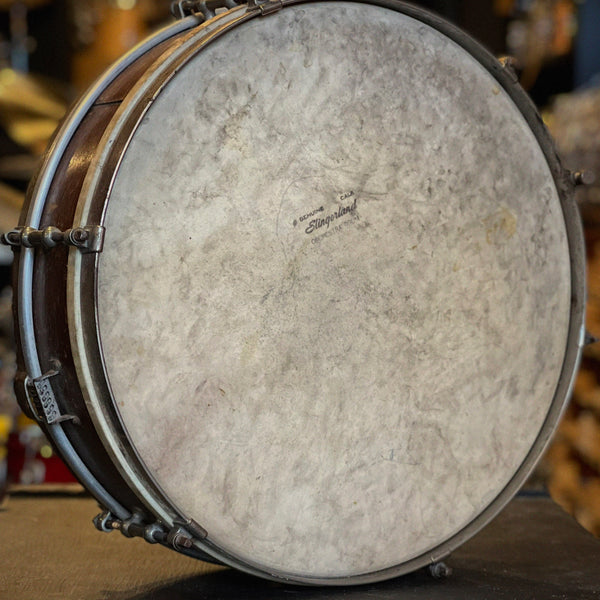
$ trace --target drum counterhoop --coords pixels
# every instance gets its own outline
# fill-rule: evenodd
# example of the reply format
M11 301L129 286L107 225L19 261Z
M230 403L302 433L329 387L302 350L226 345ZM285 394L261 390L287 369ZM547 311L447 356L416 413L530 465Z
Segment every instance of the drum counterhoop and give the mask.
M230 7L219 15L185 17L136 48L102 78L66 119L49 149L17 229L4 237L15 249L15 304L21 373L17 386L24 409L38 420L79 479L106 509L95 524L274 580L308 584L348 585L390 578L440 560L491 520L520 488L546 446L568 400L584 340L584 251L571 174L562 168L541 120L509 68L447 22L402 2L270 1Z

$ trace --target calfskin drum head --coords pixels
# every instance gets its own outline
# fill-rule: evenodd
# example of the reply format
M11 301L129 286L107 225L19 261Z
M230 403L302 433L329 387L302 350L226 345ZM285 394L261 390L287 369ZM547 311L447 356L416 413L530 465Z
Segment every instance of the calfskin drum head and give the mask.
M149 101L125 148L108 195L105 246L98 259L98 328L106 375L130 445L174 506L207 530L209 542L243 564L294 578L348 578L381 571L430 554L473 523L513 480L536 442L553 402L565 356L570 317L571 271L566 229L557 188L538 140L508 93L471 53L429 25L388 8L349 1L301 4L238 25L194 54ZM103 155L109 153L114 131L105 135Z

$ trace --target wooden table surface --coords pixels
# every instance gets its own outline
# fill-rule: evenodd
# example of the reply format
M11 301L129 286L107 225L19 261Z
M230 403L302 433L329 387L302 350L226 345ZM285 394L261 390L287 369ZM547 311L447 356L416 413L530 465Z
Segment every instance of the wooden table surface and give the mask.
M5 600L255 600L300 600L329 599L368 600L459 599L544 600L548 599L589 600L600 598L600 540L595 539L546 497L520 497L514 500L493 523L456 551L446 562L454 572L445 580L435 580L424 570L385 583L351 588L303 588L270 583L225 568L209 565L137 539L127 539L117 532L103 534L96 531L90 521L98 510L93 500L84 496L18 494L11 497L0 512L0 599Z

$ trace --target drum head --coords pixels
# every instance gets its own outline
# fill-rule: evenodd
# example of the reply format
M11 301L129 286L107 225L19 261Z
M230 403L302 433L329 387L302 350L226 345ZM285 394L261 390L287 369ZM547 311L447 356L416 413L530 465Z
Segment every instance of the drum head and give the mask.
M99 415L104 401L112 403L122 422L103 427L107 445L137 456L171 503L207 530L206 545L235 566L297 581L357 581L437 558L491 517L523 481L544 444L565 400L563 366L570 342L572 255L560 194L545 151L512 96L482 62L483 50L469 51L433 26L397 10L362 3L322 2L290 6L269 17L251 19L202 44L157 87L143 81L133 109L125 104L105 138L95 172L88 177L80 219L106 187L105 245L97 264L97 328L111 399L89 398ZM115 158L114 140L122 136L136 109L140 115L119 151L119 165L109 177L102 169ZM81 285L75 268L72 286Z

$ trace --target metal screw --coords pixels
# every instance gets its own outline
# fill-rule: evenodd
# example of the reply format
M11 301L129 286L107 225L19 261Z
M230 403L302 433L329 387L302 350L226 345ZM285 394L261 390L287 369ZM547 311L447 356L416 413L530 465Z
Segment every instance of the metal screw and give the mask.
M176 547L181 547L189 549L194 545L191 539L185 535L179 533L174 536L173 541L173 545Z
M445 564L447 563L442 562L438 562L429 566L429 571L431 576L436 579L441 579L449 577L452 573L452 569Z
M78 228L71 231L70 235L71 239L75 244L80 245L84 244L89 238L89 232L82 228Z

